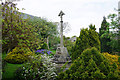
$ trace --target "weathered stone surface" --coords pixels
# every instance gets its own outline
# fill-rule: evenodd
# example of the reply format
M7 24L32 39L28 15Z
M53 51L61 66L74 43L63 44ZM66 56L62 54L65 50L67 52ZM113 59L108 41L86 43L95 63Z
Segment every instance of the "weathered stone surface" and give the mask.
M71 63L71 60L66 47L64 47L63 42L63 25L62 16L65 14L61 11L59 14L59 15L61 19L60 23L61 21L61 27L60 34L61 36L60 45L58 45L55 56L54 57L53 62L57 63L58 65L59 63L59 67L60 67L67 62L70 63Z
M53 61L57 63L64 63L68 61L70 62L71 60L66 47L63 47L63 52L61 52L61 47L58 46L56 52L55 57L54 55L54 60Z

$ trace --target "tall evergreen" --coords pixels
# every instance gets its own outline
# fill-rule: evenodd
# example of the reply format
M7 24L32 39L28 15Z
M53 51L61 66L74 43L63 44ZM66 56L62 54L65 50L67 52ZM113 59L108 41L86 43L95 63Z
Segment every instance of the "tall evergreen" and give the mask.
M96 33L95 29L91 29L90 27L90 29L86 28L87 29L81 29L80 35L77 39L75 44L72 49L72 55L71 53L72 59L73 60L74 60L79 57L79 56L83 51L84 50L88 48L95 47L99 50L100 50L100 45L99 36L97 32Z
M109 44L110 42L110 37L108 36L109 32L109 26L108 22L107 22L105 17L103 17L103 20L101 24L101 28L99 29L99 33L101 45L101 52L107 52L111 53L112 50Z
M90 24L89 27L90 29L95 30L96 30L95 25Z

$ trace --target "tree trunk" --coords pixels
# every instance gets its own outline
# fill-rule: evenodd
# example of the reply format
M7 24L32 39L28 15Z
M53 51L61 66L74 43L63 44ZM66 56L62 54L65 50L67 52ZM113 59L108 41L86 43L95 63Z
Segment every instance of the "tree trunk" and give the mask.
M49 51L49 35L47 38L47 43L48 49Z

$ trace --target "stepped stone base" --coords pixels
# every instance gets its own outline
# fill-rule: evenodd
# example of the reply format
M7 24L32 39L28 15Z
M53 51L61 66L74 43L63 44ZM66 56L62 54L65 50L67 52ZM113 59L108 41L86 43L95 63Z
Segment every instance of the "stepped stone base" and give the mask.
M71 62L71 59L69 55L66 47L63 47L62 50L63 48L63 52L61 52L61 48L62 47L57 47L56 53L53 60L55 63L64 63L68 61L69 62Z
M62 48L63 49L63 53L62 51L61 53L61 47L57 47L56 54L54 56L53 62L57 64L59 66L56 66L60 69L67 61L68 63L66 65L66 69L65 70L69 68L71 64L71 62L72 62L67 50L67 48L65 47Z

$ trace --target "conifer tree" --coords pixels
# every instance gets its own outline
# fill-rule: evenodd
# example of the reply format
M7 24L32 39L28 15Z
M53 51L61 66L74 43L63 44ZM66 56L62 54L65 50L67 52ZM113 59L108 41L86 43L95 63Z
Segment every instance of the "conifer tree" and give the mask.
M100 30L99 28L99 33L101 45L101 52L107 52L111 53L111 48L109 44L108 44L110 41L110 37L108 36L109 32L109 26L108 22L107 22L105 17L103 17L103 21L102 22Z
M75 60L78 56L79 58L79 56L83 51L83 50L88 48L95 47L99 50L100 50L100 45L99 36L97 32L96 33L95 28L93 29L89 28L91 29L85 28L87 29L81 29L80 34L80 36L78 37L74 46L72 49L72 55L71 53L72 59L73 60Z
M90 24L89 27L90 29L95 30L96 30L95 25Z
M109 64L108 60L94 47L92 47L92 48L84 50L79 57L75 60L74 60L69 69L64 72L60 72L57 78L59 79L57 80L68 80L66 79L73 80L78 80L87 78L88 79L109 79L113 78L117 80L119 77L117 70L117 67L114 67L114 65Z

